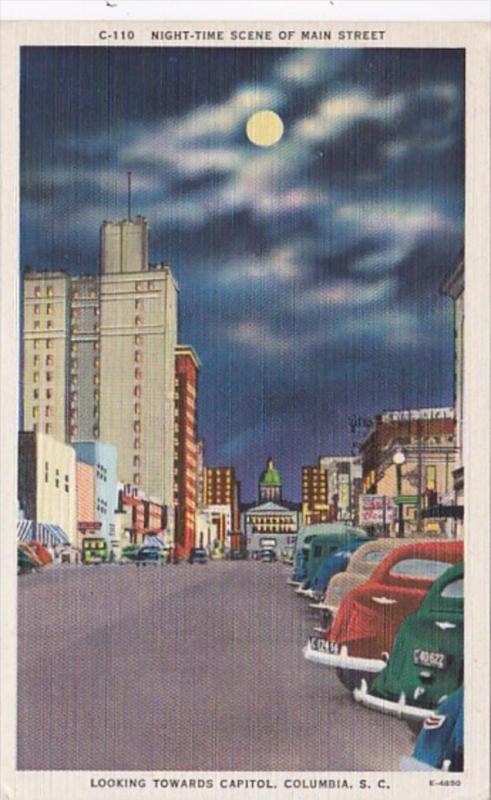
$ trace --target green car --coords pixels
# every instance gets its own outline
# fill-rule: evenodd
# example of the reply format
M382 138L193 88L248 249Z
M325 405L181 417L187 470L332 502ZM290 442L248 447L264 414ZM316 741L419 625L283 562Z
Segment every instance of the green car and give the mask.
M128 545L123 548L121 554L120 563L128 562L132 562L136 561L137 555L142 546L133 544L132 545Z
M21 547L17 547L17 574L26 574L31 573L37 570L38 566Z
M437 705L462 685L463 678L464 568L461 561L449 569L434 583L418 610L404 621L399 629L387 666L379 673L369 691L365 681L354 692L355 700L367 706L415 723L414 727L430 715Z

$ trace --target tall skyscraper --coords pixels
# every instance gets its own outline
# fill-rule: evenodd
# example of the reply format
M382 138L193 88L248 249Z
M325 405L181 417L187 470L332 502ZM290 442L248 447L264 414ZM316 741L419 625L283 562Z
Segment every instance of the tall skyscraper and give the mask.
M49 433L61 441L81 441L100 440L117 446L119 480L140 486L148 496L168 507L168 531L173 532L174 392L178 288L169 266L148 263L148 225L143 216L118 222L104 222L100 229L100 275L70 276L61 272L26 272L24 282L23 381L24 429Z
M175 427L174 450L174 487L176 518L175 523L175 539L181 553L187 556L196 543L196 520L198 471L197 434L197 393L200 362L193 348L186 345L178 345L176 349L175 368Z

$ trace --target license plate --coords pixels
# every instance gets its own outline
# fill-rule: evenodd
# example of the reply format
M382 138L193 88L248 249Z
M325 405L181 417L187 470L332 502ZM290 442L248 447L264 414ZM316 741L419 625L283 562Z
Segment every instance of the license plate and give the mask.
M339 650L339 646L337 642L329 641L321 638L315 637L310 637L310 644L312 649L318 652L322 652L337 655Z
M417 665L427 667L431 667L444 670L447 665L447 658L446 654L418 648L414 650L414 664Z

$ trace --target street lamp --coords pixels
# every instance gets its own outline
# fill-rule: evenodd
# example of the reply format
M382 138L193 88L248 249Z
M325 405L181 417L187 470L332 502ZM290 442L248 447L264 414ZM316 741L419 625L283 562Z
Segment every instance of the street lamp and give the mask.
M393 454L393 462L396 467L397 490L398 500L398 538L404 538L404 507L401 501L402 491L402 465L405 463L406 459L404 452L400 449Z

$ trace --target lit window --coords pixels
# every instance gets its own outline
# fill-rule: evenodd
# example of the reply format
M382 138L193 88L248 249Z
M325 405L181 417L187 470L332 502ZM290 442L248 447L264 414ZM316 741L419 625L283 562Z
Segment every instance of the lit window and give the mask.
M100 379L98 375L94 375L93 381L95 385L99 385L100 381Z
M46 366L53 366L54 360L52 355L48 355L46 358Z
M140 462L141 464L140 457L141 456L135 455L133 459L133 466L136 467L140 467Z
M141 368L135 368L135 380L141 380L143 376Z
M33 375L33 382L35 383L39 382L39 372L34 372Z
M40 365L40 359L39 355L35 355L33 360L33 364L36 368L37 367Z
M153 281L149 281L148 284L148 289L150 290L154 290L155 288L155 283Z
M94 315L98 317L99 315L100 317L100 310L98 306L95 306L94 309Z
M39 298L41 295L40 287L38 285L34 290L34 296L37 298Z
M47 339L46 342L46 348L49 349L53 349L54 345L54 343L52 339Z
M46 309L47 314L50 316L52 316L54 312L54 308L53 304L49 303L48 302Z
M77 370L78 368L78 358L72 358L71 363L72 370Z
M52 423L46 423L45 428L46 435L47 434L51 434L53 430L53 426Z
M134 339L134 341L135 345L139 345L139 346L143 344L143 336L141 335L136 335Z
M50 382L53 380L53 372L47 372L46 375L46 379L49 383Z
M79 333L79 328L77 324L73 323L72 324L72 333L75 334Z
M141 317L140 316L136 316L135 319L135 324L138 328L139 327L143 324L143 321Z
M72 388L78 385L78 376L76 375L72 375L71 380L71 386Z
M71 428L71 435L73 436L77 436L78 434L78 426L74 425Z
M94 437L98 437L99 435L99 430L98 426L94 426L93 429L93 433Z
M39 389L35 388L33 392L33 399L35 399L35 400L39 398Z
M52 320L48 320L47 323L47 327L48 329L52 329L53 328L53 324Z
M145 287L144 283L139 282L135 284L135 287L136 291L144 291Z
M48 286L47 289L47 294L50 298L54 297L54 290L52 286Z
M136 421L133 425L133 429L135 433L140 433L141 431L141 425L140 421Z
M72 319L79 319L80 315L80 312L78 308L73 308L72 311Z
M99 333L100 331L100 327L98 323L97 322L94 326L94 332Z
M139 299L135 301L135 309L141 311L139 310L143 310L144 305L142 300Z
M135 362L140 363L143 361L143 354L141 351L137 350L136 352L135 350L134 358Z
M72 393L71 391L71 398L72 402L77 402L78 400L78 393L77 391L73 391Z
M98 368L100 367L100 363L99 358L95 358L93 364L94 368Z
M96 292L97 291L93 288L92 287L89 293L89 297L92 299L95 299L97 295Z
M140 449L141 445L141 442L139 438L135 438L137 439L134 439L134 443L133 445L134 449Z
M34 323L34 329L38 330L39 328L40 330L40 324L39 320L35 320Z
M39 410L38 406L34 406L32 409L32 415L33 419L37 420L39 417Z
M95 352L99 352L100 350L100 344L97 340L95 343L94 341L94 350Z
M45 416L48 417L52 416L52 407L50 406L46 406L45 411Z
M139 473L135 473L133 477L133 480L134 484L139 485L140 483L140 475Z
M40 313L40 306L39 304L35 304L34 307L34 314L39 315Z
M73 353L77 353L78 351L78 344L76 343L72 343L71 348L71 352Z
M137 385L139 386L135 386L134 391L134 397L139 398L142 396L141 386Z
M140 403L135 403L134 406L134 414L138 416L141 412L141 407Z
M80 295L79 291L78 289L74 289L72 293L73 300L74 299L79 299Z
M95 390L93 394L93 397L94 401L98 402L99 400L99 391L97 390Z
M53 395L53 390L50 388L49 387L46 391L46 397L47 399L51 399Z

